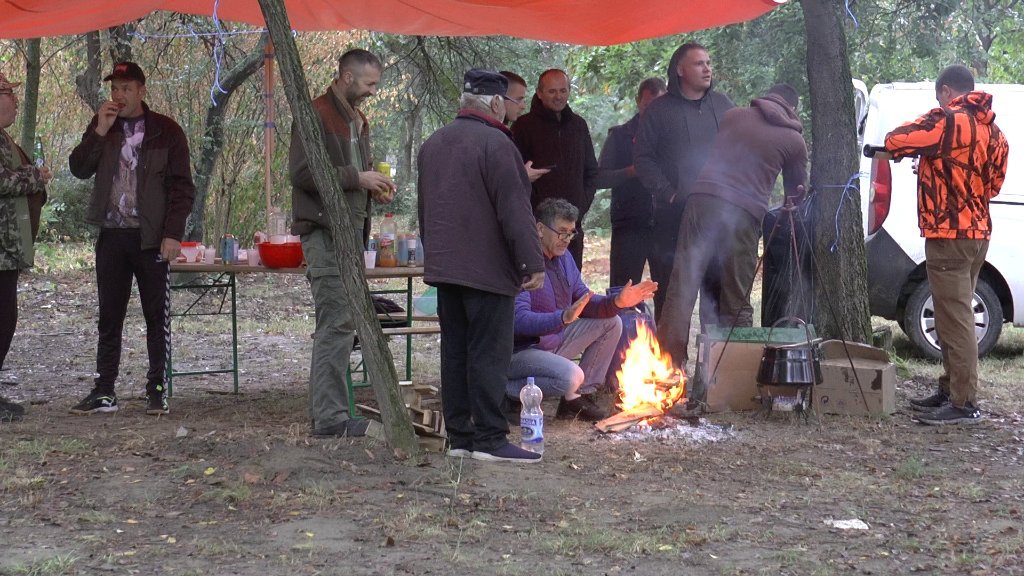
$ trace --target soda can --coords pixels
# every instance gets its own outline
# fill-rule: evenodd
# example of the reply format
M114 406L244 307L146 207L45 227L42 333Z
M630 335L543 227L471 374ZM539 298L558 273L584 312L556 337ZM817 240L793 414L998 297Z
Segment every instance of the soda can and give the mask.
M368 240L366 249L370 251L377 251L379 247L379 241L378 236L374 233Z

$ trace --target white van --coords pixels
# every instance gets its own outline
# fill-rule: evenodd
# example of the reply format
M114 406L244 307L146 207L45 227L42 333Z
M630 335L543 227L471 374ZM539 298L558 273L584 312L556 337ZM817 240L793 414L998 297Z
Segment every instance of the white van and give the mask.
M863 157L861 161L861 190L868 270L869 307L872 314L896 321L914 344L928 357L941 358L934 323L934 310L925 270L924 242L917 224L917 178L910 158L897 162ZM975 294L974 307L980 356L992 351L1006 321L1024 326L1024 156L1024 85L978 84L976 88L992 95L997 124L1003 131L1010 145L1007 175L1000 194L991 201L993 231L986 262L981 272ZM881 146L887 133L904 122L912 120L936 106L934 82L878 84L869 93L863 82L855 80L860 145Z

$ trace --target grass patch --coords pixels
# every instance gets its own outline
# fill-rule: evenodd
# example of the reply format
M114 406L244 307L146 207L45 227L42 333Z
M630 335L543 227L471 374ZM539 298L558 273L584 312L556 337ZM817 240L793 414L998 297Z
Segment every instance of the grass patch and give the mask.
M923 462L917 457L911 456L904 460L896 467L895 472L898 479L905 481L912 481L920 479L926 475L926 468Z
M25 565L17 565L12 568L12 574L20 576L56 576L70 573L72 567L79 558L72 554L58 555Z

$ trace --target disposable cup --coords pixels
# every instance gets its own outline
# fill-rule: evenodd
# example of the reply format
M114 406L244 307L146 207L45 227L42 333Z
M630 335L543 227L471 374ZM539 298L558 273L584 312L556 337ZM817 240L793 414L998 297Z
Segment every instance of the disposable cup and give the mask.
M207 264L214 264L215 262L216 249L214 247L210 247L205 249L203 262Z
M365 268L370 269L375 268L377 251L373 250L365 250L364 253L364 260Z
M256 266L260 265L260 260L258 248L254 247L247 251L248 263L251 266Z

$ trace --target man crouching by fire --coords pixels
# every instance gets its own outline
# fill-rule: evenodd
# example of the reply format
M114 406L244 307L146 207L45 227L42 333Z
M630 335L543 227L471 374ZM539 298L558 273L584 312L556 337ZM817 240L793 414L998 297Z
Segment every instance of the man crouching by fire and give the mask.
M545 283L540 290L519 292L515 305L515 348L509 370L507 393L514 406L527 377L533 377L546 397L561 396L556 418L598 421L607 414L593 399L593 393L603 384L622 331L622 324L617 312L637 305L651 297L657 290L657 283L647 280L634 285L630 280L615 297L592 294L567 248L577 233L578 208L562 198L550 198L540 202L535 211L536 225L545 261ZM582 354L579 365L570 360Z

